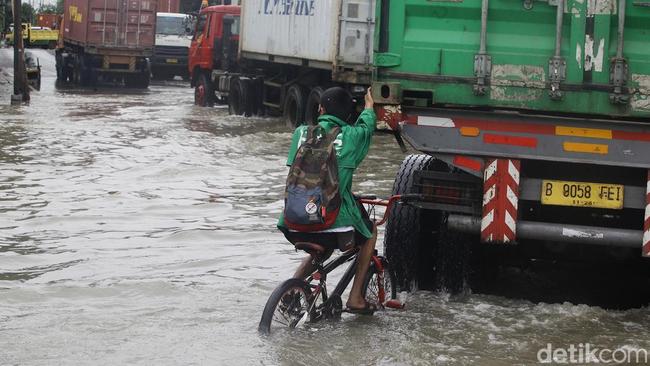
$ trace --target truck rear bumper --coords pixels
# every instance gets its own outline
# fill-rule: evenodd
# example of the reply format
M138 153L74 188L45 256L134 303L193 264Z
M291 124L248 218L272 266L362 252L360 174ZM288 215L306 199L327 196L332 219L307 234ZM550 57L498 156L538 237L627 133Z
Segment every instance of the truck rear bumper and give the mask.
M631 248L639 248L643 238L643 232L634 230L572 225L525 221L517 221L517 235L518 239L537 240L570 243L577 243L609 246ZM481 218L464 215L451 214L448 218L448 227L450 230L480 235L481 231Z

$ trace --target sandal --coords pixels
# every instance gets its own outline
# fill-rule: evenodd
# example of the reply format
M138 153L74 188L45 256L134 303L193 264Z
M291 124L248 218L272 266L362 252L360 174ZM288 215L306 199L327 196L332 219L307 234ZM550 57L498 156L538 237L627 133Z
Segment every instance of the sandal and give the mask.
M344 311L349 313L363 315L373 315L376 310L377 312L377 306L374 304L366 302L364 307L362 308L355 308L347 307Z

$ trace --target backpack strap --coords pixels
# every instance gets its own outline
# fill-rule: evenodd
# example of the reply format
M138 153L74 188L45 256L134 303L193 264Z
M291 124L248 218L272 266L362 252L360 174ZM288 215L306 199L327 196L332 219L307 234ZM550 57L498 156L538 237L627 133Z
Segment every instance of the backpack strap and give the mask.
M318 130L319 131L321 131L322 135L327 135L325 132L323 127L318 124L314 125L308 126L306 138L306 141L312 141L316 138Z
M335 141L338 135L341 131L341 128L337 126L337 127L332 128L327 134L327 140L328 144L330 144L334 141Z

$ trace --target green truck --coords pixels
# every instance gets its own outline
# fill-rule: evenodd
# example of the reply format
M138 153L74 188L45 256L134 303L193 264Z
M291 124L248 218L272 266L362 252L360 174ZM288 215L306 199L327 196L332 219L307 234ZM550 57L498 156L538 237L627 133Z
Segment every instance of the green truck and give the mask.
M381 121L421 153L404 159L394 185L394 193L420 193L419 202L395 207L388 225L385 240L385 254L396 269L400 288L443 287L455 292L466 285L473 263L551 261L563 260L616 263L648 269L650 250L650 2L640 0L378 0L375 12L373 92Z

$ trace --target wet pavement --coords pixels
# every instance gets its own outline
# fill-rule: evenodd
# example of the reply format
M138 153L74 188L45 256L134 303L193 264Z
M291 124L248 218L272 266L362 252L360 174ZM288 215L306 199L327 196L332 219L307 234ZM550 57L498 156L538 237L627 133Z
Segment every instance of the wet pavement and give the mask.
M146 92L111 88L93 90L54 87L53 57L49 51L36 51L43 67L42 91L33 93L30 106L9 106L9 89L0 83L0 88L0 160L0 365L253 365L454 365L458 364L503 365L536 363L538 351L550 343L558 347L588 343L605 348L650 349L650 310L646 307L618 311L566 302L551 304L487 295L452 296L422 291L409 295L407 309L384 311L372 317L345 315L340 322L324 322L261 338L256 330L264 303L275 286L290 276L302 256L286 243L274 226L282 205L286 156L290 135L283 123L273 118L228 117L226 109L193 107L193 91L181 81L154 84ZM403 156L390 136L376 135L370 154L355 177L356 191L389 195L395 173ZM0 69L11 65L7 48L0 50Z

